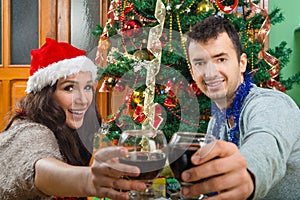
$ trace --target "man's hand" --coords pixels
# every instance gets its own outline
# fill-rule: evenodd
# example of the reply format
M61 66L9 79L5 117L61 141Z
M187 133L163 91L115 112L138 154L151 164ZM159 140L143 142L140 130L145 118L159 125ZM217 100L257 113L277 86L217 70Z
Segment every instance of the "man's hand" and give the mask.
M196 196L202 194L208 194L214 192L218 194L207 199L211 200L216 199L228 199L232 200L239 199L247 199L254 191L254 184L250 174L247 169L247 161L234 144L225 141L217 140L213 149L203 157L200 157L201 153L204 149L199 149L191 158L193 163L197 166L182 173L182 179L186 182L193 182L198 181L197 183L191 186L182 188L182 192L184 196Z

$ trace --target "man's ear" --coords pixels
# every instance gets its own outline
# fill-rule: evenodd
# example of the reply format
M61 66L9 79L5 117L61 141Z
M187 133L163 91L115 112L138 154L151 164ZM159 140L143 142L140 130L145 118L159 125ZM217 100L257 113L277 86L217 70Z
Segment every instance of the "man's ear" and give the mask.
M240 64L239 62L240 66L240 70L243 74L246 70L247 66L247 55L244 53L242 53L240 57Z

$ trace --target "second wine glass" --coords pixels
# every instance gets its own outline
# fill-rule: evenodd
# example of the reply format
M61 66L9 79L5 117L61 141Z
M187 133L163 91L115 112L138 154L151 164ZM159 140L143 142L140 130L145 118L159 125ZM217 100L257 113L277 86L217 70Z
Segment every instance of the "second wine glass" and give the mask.
M140 175L136 177L124 177L133 180L140 180L145 182L147 186L146 190L141 192L135 191L130 191L129 193L131 199L152 199L156 198L159 192L155 191L152 187L153 180L158 177L165 165L166 159L167 144L166 139L163 132L154 130L127 130L122 132L119 139L118 145L128 148L128 153L125 157L119 158L119 162L126 164L136 166L140 169Z
M169 148L168 159L172 170L176 179L180 182L181 186L188 186L194 183L188 183L183 181L181 177L182 172L191 168L194 167L193 163L191 162L191 158L193 154L201 148L200 155L202 157L206 156L213 147L214 146L215 136L203 133L179 132L174 133L169 143ZM206 195L200 195L196 197L191 198L186 198L179 192L173 195L173 198L180 199L190 199L188 200L197 199L201 199ZM206 146L206 148L202 147Z

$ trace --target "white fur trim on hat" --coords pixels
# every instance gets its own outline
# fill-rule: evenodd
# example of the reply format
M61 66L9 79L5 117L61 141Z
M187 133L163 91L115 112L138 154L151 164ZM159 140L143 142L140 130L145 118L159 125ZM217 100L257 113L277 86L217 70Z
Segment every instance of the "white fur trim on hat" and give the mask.
M42 68L38 70L31 76L30 76L28 81L27 82L27 87L25 91L28 94L32 92L35 93L41 91L44 87L48 85L53 86L59 78L66 77L81 72L91 72L92 76L92 80L95 81L97 74L97 67L90 59L85 56L79 56L74 58L62 60L58 62L53 63L44 68Z

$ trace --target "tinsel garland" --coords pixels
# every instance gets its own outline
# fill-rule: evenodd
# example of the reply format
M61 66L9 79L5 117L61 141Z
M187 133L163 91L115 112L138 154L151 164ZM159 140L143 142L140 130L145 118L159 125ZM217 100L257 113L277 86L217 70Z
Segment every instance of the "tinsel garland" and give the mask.
M235 96L229 108L219 109L214 102L212 105L212 113L216 118L216 125L214 126L213 133L218 139L220 137L218 136L220 132L222 127L228 122L226 121L232 117L233 117L234 121L234 126L227 132L228 141L233 143L239 146L239 140L240 136L239 129L239 123L240 115L242 108L242 107L244 100L249 93L250 90L253 86L251 76L253 75L250 73L244 75L244 82L240 85L235 93Z

